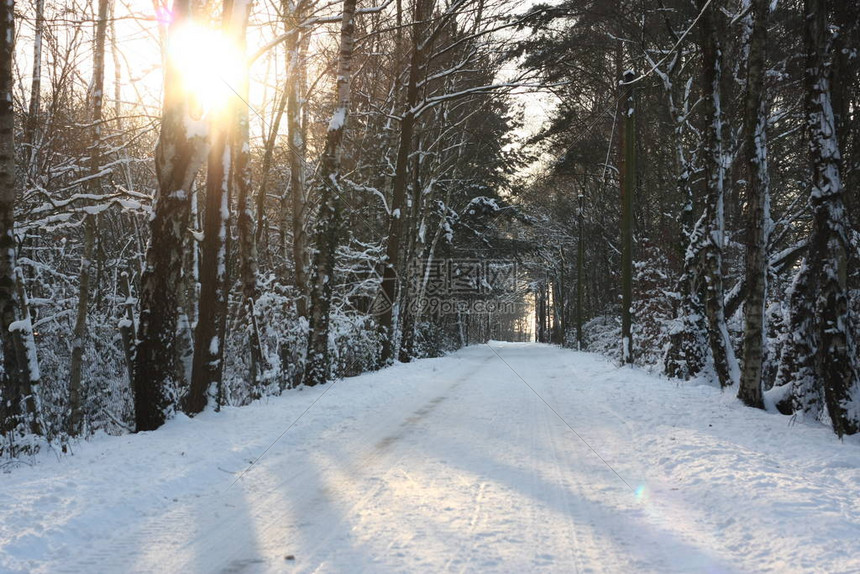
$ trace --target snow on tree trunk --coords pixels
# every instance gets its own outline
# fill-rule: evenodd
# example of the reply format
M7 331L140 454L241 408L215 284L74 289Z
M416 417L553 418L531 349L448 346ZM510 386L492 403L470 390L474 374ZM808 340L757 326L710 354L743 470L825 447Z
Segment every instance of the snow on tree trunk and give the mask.
M414 147L415 107L418 102L420 93L419 79L426 57L427 44L424 40L424 31L426 27L425 17L431 13L433 8L434 0L417 0L412 26L412 48L403 114L400 119L399 142L392 184L392 198L387 239L386 258L381 287L383 298L388 304L379 317L379 326L383 340L381 362L385 364L393 360L397 347L396 324L394 320L394 302L398 300L398 291L400 287L398 280L398 270L402 269L401 252L403 248L403 220L407 207L407 192L409 172L409 160Z
M295 283L299 296L296 305L298 316L303 317L307 316L308 298L308 248L305 227L306 182L305 164L306 158L305 130L302 120L302 115L304 106L303 95L305 88L305 63L309 36L294 34L287 47L290 61L290 73L288 78L287 95L288 154L290 170L290 185L292 248L292 255L295 271ZM296 20L305 16L303 10L295 15Z
M141 281L138 341L135 349L134 394L136 427L138 431L153 430L162 425L174 409L176 401L176 373L178 368L175 348L178 311L178 290L182 282L183 244L190 217L192 183L206 156L207 127L201 121L193 119L190 113L190 95L185 91L174 63L168 57L165 71L164 98L161 130L155 156L155 162L158 187L150 221L150 241L147 247L145 267ZM191 0L174 0L168 38L191 16Z
M678 282L679 303L677 317L669 332L669 347L664 358L664 369L668 376L686 380L695 376L704 368L707 358L707 327L701 295L702 289L702 279L700 265L700 243L697 239L702 235L698 225L689 233L690 243L685 255L684 270Z
M90 286L96 228L96 214L84 214L84 238L79 276L79 294L76 320L73 331L69 383L69 415L67 431L72 437L81 433L83 416L81 401L83 360L87 334L87 321L90 296ZM101 179L98 175L101 169L102 119L105 51L109 0L99 0L93 60L93 79L90 87L89 100L89 109L91 128L89 173L90 178L87 183L87 193L93 196L101 195Z
M773 388L766 393L769 402L773 403L776 408L785 414L799 411L814 420L821 416L823 407L823 391L818 383L815 367L816 342L814 332L814 303L817 289L814 278L818 270L809 269L810 263L817 267L811 258L813 253L809 253L802 263L791 289L786 333L782 344L779 364Z
M337 106L329 124L318 176L320 208L315 231L315 251L311 268L309 324L309 334L304 384L311 386L325 382L329 375L328 340L332 290L334 281L335 257L342 230L340 171L344 132L349 108L351 85L353 50L355 41L355 18L356 0L344 0L343 7L336 91Z
M42 58L44 31L44 0L35 0L35 22L33 44L33 64L28 113L24 129L24 141L29 144L28 175L32 178L38 174L39 168L38 150L41 142L39 116L41 105L41 92Z
M584 181L578 195L577 220L577 260L576 283L576 305L575 309L576 319L576 350L583 351L584 295L585 288L584 283L584 264L585 254L584 231L584 205L585 183Z
M752 33L750 37L747 89L745 105L745 161L748 172L747 183L747 231L745 287L747 291L744 313L743 365L739 387L738 397L748 405L763 408L762 379L766 334L765 312L768 266L767 250L770 222L767 135L767 104L764 80L765 72L769 0L752 0Z
M670 327L668 334L669 344L663 359L665 373L669 376L686 380L697 375L705 367L708 352L707 327L701 295L701 279L699 240L702 231L697 225L694 213L694 197L690 179L695 168L695 155L685 153L686 130L687 120L690 110L690 90L692 78L687 83L680 108L676 105L671 77L655 66L655 70L662 80L667 98L668 111L674 122L673 131L677 174L676 185L680 197L686 198L679 218L682 229L680 244L684 250L684 264L682 274L677 284L676 318Z
M245 70L238 86L232 88L238 93L223 110L210 112L211 146L206 174L206 207L203 216L203 239L200 251L200 297L198 305L197 327L194 333L194 356L191 369L191 387L185 400L185 413L196 414L203 410L209 397L214 398L216 409L224 403L224 352L227 330L227 316L230 288L229 268L230 238L230 204L234 189L243 196L239 198L238 226L240 246L240 275L243 297L249 313L253 313L257 290L256 261L256 250L252 244L254 236L253 221L247 207L247 195L250 182L248 136L247 77ZM222 25L226 36L231 37L237 47L244 47L245 31L248 18L248 0L223 0ZM258 383L256 376L251 382L252 393L257 393ZM262 358L252 354L252 363ZM252 335L252 344L260 340Z
M208 159L204 221L200 263L200 291L198 319L194 339L194 351L190 391L185 400L184 409L187 414L198 414L207 404L208 395L216 399L216 405L221 405L223 398L222 386L224 350L229 283L228 278L228 255L230 247L230 206L232 186L230 181L233 153L229 141L228 114L218 114L213 118L211 147Z
M15 432L42 434L39 409L39 372L29 314L23 297L22 276L16 265L16 242L14 234L14 212L17 192L14 135L13 84L13 64L15 51L14 4L13 0L3 0L0 4L0 337L3 353L3 368L0 374L0 430L11 441Z
M791 300L788 336L783 348L777 379L776 397L790 393L793 410L815 418L823 414L822 397L836 433L840 436L860 432L860 375L846 289L849 242L847 218L844 203L845 192L840 175L840 154L831 99L831 70L833 54L833 29L829 26L826 0L805 0L807 120L812 177L810 199L813 216L808 255L798 275Z
M721 104L722 72L723 61L722 42L724 35L722 23L723 15L718 7L712 4L704 10L700 24L702 35L701 41L702 57L703 113L706 123L703 136L704 174L707 188L705 214L702 220L701 253L703 268L704 303L708 326L708 337L715 370L721 385L725 387L735 384L739 378L739 370L729 336L724 310L724 296L722 280L722 252L724 244L724 179L725 173L723 149L723 116Z
M132 384L134 377L133 368L134 346L135 321L134 312L134 300L131 296L131 287L128 273L124 271L120 274L119 289L120 295L126 299L123 305L125 309L125 318L121 319L118 324L123 350L125 357L129 384Z
M262 376L267 369L254 313L259 294L258 271L258 250L256 241L255 224L249 197L251 184L248 93L250 87L246 68L237 90L242 99L235 99L235 109L231 135L233 155L231 181L236 190L237 202L237 228L239 248L239 261L242 295L247 321L248 343L251 363L250 370L251 397L255 399L260 397L262 392ZM247 1L234 1L232 8L233 12L229 31L241 53L245 53L246 33L249 5Z
M423 242L419 229L422 212L422 194L421 175L425 151L422 147L422 135L416 132L415 139L416 156L412 164L411 198L408 203L408 216L406 222L407 249L404 258L406 262L405 277L402 283L400 305L400 321L398 349L398 361L403 362L410 362L414 356L415 348L415 340L419 310L417 304L420 291L410 275L410 263L417 261L423 252ZM437 118L441 124L444 105L436 110Z

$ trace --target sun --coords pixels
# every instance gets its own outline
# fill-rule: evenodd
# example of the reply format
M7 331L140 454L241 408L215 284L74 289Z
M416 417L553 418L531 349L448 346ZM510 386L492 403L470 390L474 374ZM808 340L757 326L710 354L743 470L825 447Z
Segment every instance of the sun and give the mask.
M168 48L168 57L179 74L183 89L188 93L201 115L221 111L235 98L240 98L243 60L241 52L230 38L222 32L193 23L189 23L171 30Z

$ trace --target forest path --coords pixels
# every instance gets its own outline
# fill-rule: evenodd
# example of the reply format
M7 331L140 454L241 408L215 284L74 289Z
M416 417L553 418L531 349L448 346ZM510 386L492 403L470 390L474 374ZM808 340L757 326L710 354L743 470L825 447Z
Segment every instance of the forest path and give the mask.
M787 418L743 408L733 397L703 383L678 385L632 368L621 369L601 357L541 345L494 342L470 347L445 358L419 361L316 388L292 391L267 403L175 420L159 431L117 438L104 437L78 445L78 454L0 475L0 572L579 572L860 572L860 441L837 442L823 426L787 425ZM249 465L310 405L319 401L246 472Z

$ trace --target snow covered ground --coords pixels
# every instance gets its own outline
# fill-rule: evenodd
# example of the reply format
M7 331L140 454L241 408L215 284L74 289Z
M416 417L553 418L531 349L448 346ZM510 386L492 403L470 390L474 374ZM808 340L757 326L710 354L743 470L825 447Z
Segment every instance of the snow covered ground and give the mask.
M174 420L160 431L116 438L104 437L76 445L74 456L41 455L31 464L0 475L0 572L147 573L332 572L779 572L860 572L860 439L840 442L825 427L790 423L788 418L742 407L736 399L702 383L677 384L630 368L620 369L603 358L540 345L495 343L467 348L447 358L418 361L316 388L290 392L266 403ZM320 400L246 472L241 474L315 400Z

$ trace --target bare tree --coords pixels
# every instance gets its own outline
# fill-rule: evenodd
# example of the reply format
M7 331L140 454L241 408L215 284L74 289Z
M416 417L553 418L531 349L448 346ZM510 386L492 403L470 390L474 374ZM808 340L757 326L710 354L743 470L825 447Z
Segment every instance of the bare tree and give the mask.
M382 362L392 361L396 353L399 339L397 332L398 271L401 267L401 253L403 249L403 223L406 216L410 153L414 148L414 130L420 95L420 84L421 76L429 51L432 33L428 33L428 21L435 4L434 0L416 0L411 27L412 40L408 79L405 89L404 111L399 120L399 140L392 184L392 198L387 243L386 259L382 279L382 294L387 305L379 318L379 323L383 336ZM436 27L437 33L442 27Z
M308 306L308 243L305 229L306 213L305 207L307 198L305 165L306 157L306 132L303 118L307 52L310 35L300 28L309 8L309 2L301 1L295 5L289 19L295 31L287 42L287 51L289 63L286 90L288 153L290 171L289 192L291 207L292 254L295 271L295 283L299 298L296 303L298 315L302 317L307 316Z
M783 347L776 385L786 391L782 393L791 404L791 409L813 418L821 417L826 405L835 432L840 436L860 432L860 413L856 406L860 396L860 378L847 294L848 224L844 203L845 192L840 175L841 160L831 99L831 69L833 58L833 30L829 24L827 0L805 0L806 82L806 108L812 178L809 202L813 212L809 251L798 275L793 289L787 339Z
M247 206L247 193L249 186L247 135L248 114L246 100L246 80L242 79L238 90L239 98L231 98L232 104L210 118L211 140L206 183L206 198L200 266L200 291L198 320L194 340L194 354L191 385L184 409L190 414L198 413L206 406L207 394L216 396L218 406L223 403L223 379L229 287L230 218L231 200L235 187L239 192L240 269L243 297L252 313L256 293L256 250L253 244L254 233ZM228 37L243 42L247 20L248 2L244 0L225 0L223 6L223 27Z
M324 151L321 158L317 181L320 197L320 210L315 229L315 249L311 268L309 334L304 384L312 386L327 381L329 372L328 345L332 290L334 282L335 257L342 230L341 195L343 191L340 179L341 159L343 151L343 140L350 101L353 52L355 41L355 21L356 0L344 0L343 6L336 90L337 105L328 127Z
M79 277L79 293L76 320L73 331L69 384L69 412L68 431L70 435L75 436L81 432L82 418L81 401L83 360L87 334L87 322L97 220L96 214L85 214L83 223L84 229L84 239ZM99 0L93 60L93 77L88 98L90 130L89 178L86 184L88 194L95 197L101 194L102 132L102 118L107 22L109 0Z
M623 79L625 97L620 98L619 105L622 118L620 123L621 165L620 173L621 185L621 243L622 255L621 268L622 300L621 363L634 363L632 334L633 274L633 209L637 183L636 150L636 104L635 87L632 83L636 75L631 71L627 71Z
M14 131L13 88L13 73L15 26L14 3L10 0L0 3L0 339L3 349L3 370L0 376L0 429L12 440L12 433L18 429L35 434L42 434L39 410L39 383L40 377L30 319L23 290L21 273L16 268L16 242L14 232L15 221L14 216L17 192Z
M190 100L175 64L168 57L165 75L161 132L155 154L158 189L150 225L151 234L146 256L146 265L141 282L138 339L135 351L134 388L136 426L138 431L152 430L162 425L175 407L175 381L178 368L175 349L178 307L177 292L182 278L183 242L189 221L193 181L206 156L207 128L191 116ZM175 34L178 28L191 17L191 0L174 0L169 34Z
M38 168L38 156L37 151L41 140L39 114L41 106L41 91L43 43L44 31L44 0L35 0L35 25L33 47L33 66L28 113L25 125L24 139L29 148L29 159L28 163L29 175L33 176Z
M250 370L251 393L254 398L259 398L262 376L266 368L266 362L262 351L256 313L256 303L260 293L258 278L258 251L254 217L250 200L251 186L251 154L249 130L249 80L247 67L243 67L237 88L237 97L233 99L235 112L230 134L232 149L232 156L230 181L234 188L237 199L237 226L239 249L239 273L243 303L248 322L247 328L251 363ZM232 13L228 33L235 43L240 54L245 54L247 20L250 4L242 0L233 0L231 9Z
M767 31L770 3L766 0L752 0L752 32L750 39L746 97L745 104L745 163L748 170L747 187L747 230L746 277L747 295L744 307L744 324L743 366L739 387L738 397L750 406L763 408L762 377L766 334L765 311L768 265L767 251L770 222L769 205L769 187L767 137L767 120L768 116L765 86Z

